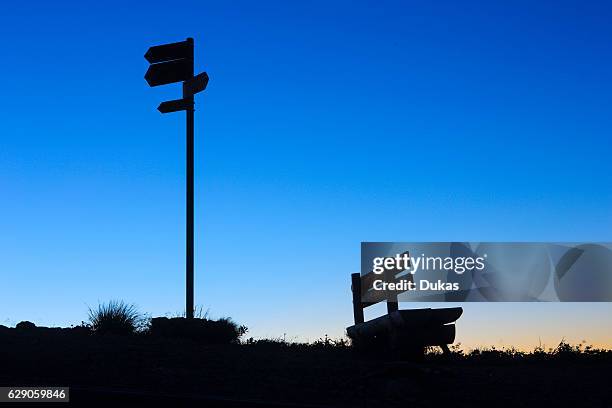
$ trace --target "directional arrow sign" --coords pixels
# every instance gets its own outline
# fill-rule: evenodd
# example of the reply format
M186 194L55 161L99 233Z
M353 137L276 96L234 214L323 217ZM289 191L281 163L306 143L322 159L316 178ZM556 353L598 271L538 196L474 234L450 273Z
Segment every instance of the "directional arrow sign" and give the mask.
M154 64L150 66L145 75L145 79L151 87L187 80L192 76L193 66L193 61L189 59L181 59L179 60L175 60Z
M192 102L185 99L177 99L179 100L174 100L163 102L158 106L158 110L162 113L169 113L188 109L192 106Z
M183 87L184 96L192 96L204 90L208 84L209 78L206 72L203 72L192 78L191 78L184 82Z
M172 43L150 47L143 57L150 63L158 63L172 60L188 58L189 59L193 59L193 39L189 39L181 42Z

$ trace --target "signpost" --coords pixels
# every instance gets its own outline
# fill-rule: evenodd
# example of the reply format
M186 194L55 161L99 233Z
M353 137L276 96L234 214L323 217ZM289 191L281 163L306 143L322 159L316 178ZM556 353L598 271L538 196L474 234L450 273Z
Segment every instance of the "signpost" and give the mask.
M209 78L205 71L194 77L194 40L188 37L185 41L155 46L149 48L144 57L150 64L144 78L151 87L183 81L183 95L181 99L162 102L157 109L162 113L168 113L186 110L186 135L187 139L186 148L187 152L186 163L186 318L193 319L194 312L194 95L204 90L208 83Z

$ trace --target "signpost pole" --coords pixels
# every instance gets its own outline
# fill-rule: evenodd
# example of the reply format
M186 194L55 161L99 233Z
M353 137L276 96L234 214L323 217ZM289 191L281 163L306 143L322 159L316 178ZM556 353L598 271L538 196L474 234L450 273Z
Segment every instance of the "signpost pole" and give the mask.
M186 319L193 319L194 315L194 96L186 94L185 86L183 84L183 98L187 100L186 119ZM191 62L191 72L190 77L193 77L193 39L188 37L187 42L190 48Z
M191 320L194 316L194 106L193 97L191 97L190 106L186 111L186 148L187 152L186 161L186 253L186 317Z

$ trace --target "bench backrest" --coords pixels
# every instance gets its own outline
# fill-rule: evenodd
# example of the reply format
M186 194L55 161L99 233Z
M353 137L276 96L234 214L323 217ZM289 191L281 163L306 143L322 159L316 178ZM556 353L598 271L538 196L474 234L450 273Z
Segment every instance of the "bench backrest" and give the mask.
M353 298L353 306L354 320L355 324L364 323L364 309L369 306L373 305L386 300L387 304L387 313L391 313L398 310L398 302L397 298L398 292L382 291L374 291L372 288L374 280L384 279L385 282L397 282L399 279L395 276L405 270L403 269L388 269L382 274L376 274L372 271L362 277L360 273L355 273L351 274L351 287ZM412 275L409 275L409 279L412 279Z

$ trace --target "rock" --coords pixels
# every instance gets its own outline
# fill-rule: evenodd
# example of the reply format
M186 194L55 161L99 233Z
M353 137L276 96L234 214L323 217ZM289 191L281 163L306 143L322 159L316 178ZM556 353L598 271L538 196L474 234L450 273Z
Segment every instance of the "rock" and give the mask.
M75 326L68 329L71 334L80 335L90 335L91 333L91 328L87 326L83 325L77 325L79 326Z

